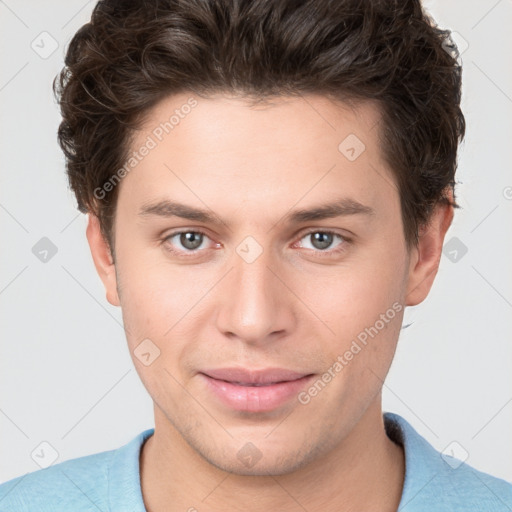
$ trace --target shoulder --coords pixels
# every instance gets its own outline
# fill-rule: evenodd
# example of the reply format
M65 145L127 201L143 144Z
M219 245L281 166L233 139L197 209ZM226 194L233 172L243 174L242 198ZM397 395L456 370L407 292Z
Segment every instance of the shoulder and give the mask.
M512 512L512 484L504 480L479 471L468 464L452 456L439 452L419 434L404 418L392 413L384 413L387 435L404 446L406 470L402 499L399 508L399 512L435 512L460 510L466 512Z
M59 463L12 479L0 485L0 512L51 512L68 511L79 512L86 511L111 510L111 503L123 501L130 506L134 503L140 504L139 456L141 444L154 430L150 429L138 435L128 443L116 449L84 456Z
M105 502L106 490L108 483L108 467L115 450L111 450L66 461L47 468L35 471L13 479L0 485L0 511L5 512L10 511L23 512L36 510L40 512L64 510L73 510L77 511L97 509L103 510L108 509Z

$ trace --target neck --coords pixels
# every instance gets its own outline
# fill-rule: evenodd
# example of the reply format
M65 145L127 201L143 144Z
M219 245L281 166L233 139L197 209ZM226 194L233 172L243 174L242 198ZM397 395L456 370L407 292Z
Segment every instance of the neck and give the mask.
M213 466L195 452L183 439L155 404L155 432L144 444L140 458L141 487L147 512L199 511L248 510L256 512L266 512L277 509L285 512L303 509L309 512L323 512L360 510L386 512L396 511L401 498L405 469L403 449L388 438L385 432L379 395L349 433L337 447L324 456L292 473L276 476L247 476L228 473Z

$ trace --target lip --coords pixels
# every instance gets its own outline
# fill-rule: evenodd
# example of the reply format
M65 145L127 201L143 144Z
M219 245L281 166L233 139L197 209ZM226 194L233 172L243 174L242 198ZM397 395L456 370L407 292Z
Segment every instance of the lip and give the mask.
M233 368L224 368L220 369L210 369L198 373L203 379L208 390L222 403L230 409L247 412L270 412L284 405L297 395L313 377L313 374L302 373L280 368L255 369Z

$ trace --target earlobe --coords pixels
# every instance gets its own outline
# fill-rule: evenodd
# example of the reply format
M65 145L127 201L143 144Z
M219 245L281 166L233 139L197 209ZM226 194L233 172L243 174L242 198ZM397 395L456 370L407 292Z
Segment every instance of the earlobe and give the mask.
M419 233L419 237L418 245L412 250L411 255L406 301L406 306L414 306L422 302L427 296L432 286L439 267L445 235L452 222L454 210L452 205L447 204L438 204L431 216L428 225L422 227Z
M98 274L104 285L106 292L106 297L109 303L115 306L120 306L119 296L117 290L117 279L115 269L115 264L112 257L109 245L102 235L98 218L93 214L89 213L86 234L94 264Z

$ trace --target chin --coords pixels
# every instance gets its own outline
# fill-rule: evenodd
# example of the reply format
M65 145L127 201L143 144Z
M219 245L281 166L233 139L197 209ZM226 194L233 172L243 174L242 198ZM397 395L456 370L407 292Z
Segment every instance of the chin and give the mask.
M247 442L241 448L227 449L222 453L214 453L210 451L196 450L208 463L221 470L235 475L244 476L280 476L292 473L305 466L320 455L320 449L304 445L295 447L271 446L264 446L260 443L261 450L255 443Z

